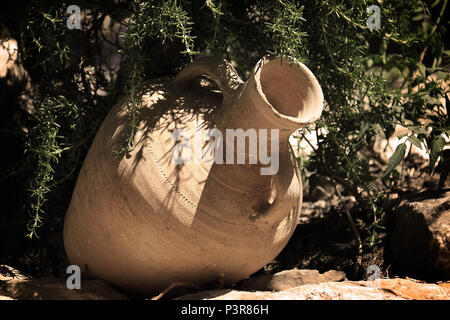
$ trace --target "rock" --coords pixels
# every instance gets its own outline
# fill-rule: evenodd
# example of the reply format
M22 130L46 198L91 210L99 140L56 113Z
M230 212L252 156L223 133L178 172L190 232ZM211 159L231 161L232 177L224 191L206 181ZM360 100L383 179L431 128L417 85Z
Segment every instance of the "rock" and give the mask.
M346 280L345 273L341 271L331 270L321 274L317 270L301 269L293 269L279 272L275 274L265 274L247 279L241 282L240 287L243 290L254 291L280 291L308 284L317 284L325 282L338 281Z
M18 47L16 39L0 38L0 78L6 77L6 76L14 64L18 57Z
M428 194L421 194L413 199L403 200L399 207L395 212L394 228L390 242L390 248L393 255L393 264L397 264L399 269L409 276L425 279L450 280L450 190L447 190L439 194L435 194L431 196Z
M342 281L346 280L346 276L345 272L336 270L330 270L320 275L322 276L324 280L327 279L328 282L335 282ZM327 282L326 281L322 281L325 282Z
M177 298L179 300L196 300L200 299L207 300L450 300L450 289L444 286L433 284L422 283L418 281L410 279L380 279L373 281L358 281L330 282L306 285L276 292L258 291L242 291L227 289L205 291L187 295Z
M45 278L37 280L22 274L16 270L8 266L0 266L0 296L5 296L8 298L22 300L125 300L127 298L105 282L100 280L87 280L81 281L81 290L71 290L67 288L66 279L49 278Z
M32 280L32 278L22 273L18 270L6 265L0 265L0 283L11 280Z

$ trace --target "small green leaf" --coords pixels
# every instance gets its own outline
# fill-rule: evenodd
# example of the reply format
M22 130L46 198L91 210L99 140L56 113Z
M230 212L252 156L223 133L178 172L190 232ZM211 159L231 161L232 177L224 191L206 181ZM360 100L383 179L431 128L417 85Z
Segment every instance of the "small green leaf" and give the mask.
M379 123L376 123L373 128L376 134L383 139L386 139L386 136L383 130L383 129Z
M363 122L361 125L360 131L358 135L357 140L359 140L364 136L365 132L369 129L370 125L370 123L368 122Z
M414 135L410 135L407 140L413 144L420 149L422 149L422 142Z
M432 143L431 145L430 156L430 161L429 166L430 172L432 172L434 168L436 162L439 156L439 155L446 143L445 139L441 136L435 138Z
M413 126L412 126L407 127L415 133L418 134L427 134L427 132L424 128Z
M384 176L385 177L395 169L401 162L404 159L407 147L405 143L400 143L397 147L394 153L390 158L388 162L388 165L386 170Z
M412 18L412 21L418 21L423 20L424 16L423 14L420 14Z
M431 8L433 8L439 4L440 0L438 0L434 1L431 5Z
M421 76L425 77L426 75L426 68L424 64L420 63L418 64L417 65L418 71L419 71Z

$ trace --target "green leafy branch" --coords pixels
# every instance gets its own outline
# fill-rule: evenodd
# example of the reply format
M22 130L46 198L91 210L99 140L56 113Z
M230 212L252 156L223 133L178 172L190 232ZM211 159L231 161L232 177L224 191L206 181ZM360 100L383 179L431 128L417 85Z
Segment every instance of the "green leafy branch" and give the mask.
M124 57L125 78L126 80L125 84L127 99L128 132L125 141L119 149L114 151L115 154L120 156L130 153L134 147L134 139L140 124L142 103L140 96L140 88L145 76L144 70L148 60L143 49L146 41L152 38L160 39L163 43L168 39L172 41L176 38L180 39L185 48L181 53L188 56L191 62L194 56L200 52L194 50L194 42L195 36L192 35L192 23L186 11L178 4L176 0L160 2L158 1L150 1L134 0L131 5L132 10L132 14L127 23L128 30L121 35L124 40L124 45L121 51Z

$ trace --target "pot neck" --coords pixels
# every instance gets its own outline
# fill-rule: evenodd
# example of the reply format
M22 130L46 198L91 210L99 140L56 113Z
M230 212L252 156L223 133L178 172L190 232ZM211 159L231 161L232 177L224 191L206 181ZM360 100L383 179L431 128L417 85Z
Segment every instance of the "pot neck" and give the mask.
M303 64L286 59L282 60L274 57L264 57L257 64L251 76L234 94L232 98L226 100L229 105L223 107L232 109L225 117L220 129L235 129L240 128L244 130L255 129L279 130L280 141L287 141L290 135L299 128L307 126L319 118L323 107L323 93L317 80L310 70Z

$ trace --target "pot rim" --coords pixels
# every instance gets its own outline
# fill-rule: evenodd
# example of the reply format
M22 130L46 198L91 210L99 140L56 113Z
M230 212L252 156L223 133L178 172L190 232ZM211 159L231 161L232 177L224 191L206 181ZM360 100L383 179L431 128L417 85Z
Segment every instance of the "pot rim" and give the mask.
M267 105L277 118L289 121L294 124L299 126L305 126L314 122L320 118L323 109L324 97L321 87L316 77L308 67L302 63L291 58L284 58L282 59L273 55L266 55L259 60L254 69L253 74L256 84L257 91ZM266 66L277 61L282 65L288 64L291 68L295 64L303 74L310 82L310 87L313 89L314 99L317 102L315 106L310 106L312 112L303 117L296 117L287 115L282 113L275 108L268 99L263 89L261 82L261 75L265 66Z

